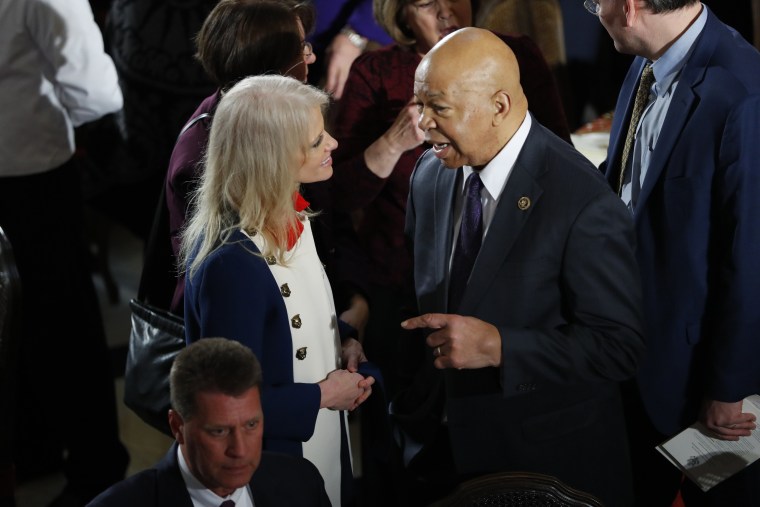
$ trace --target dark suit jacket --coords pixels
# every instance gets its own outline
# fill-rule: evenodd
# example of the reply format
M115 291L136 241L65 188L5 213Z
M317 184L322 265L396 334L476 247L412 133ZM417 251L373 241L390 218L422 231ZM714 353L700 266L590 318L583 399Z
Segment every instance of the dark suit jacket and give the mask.
M330 506L330 502L325 491L323 479L314 465L307 460L276 453L263 452L261 462L252 479L250 485L256 507L281 506L304 507L323 507ZM115 485L102 493L91 502L87 507L194 507L182 477L177 458L177 446L176 442L164 457L155 467L136 474Z
M502 337L502 367L473 370L445 370L448 428L457 469L461 473L483 473L501 470L526 470L552 474L578 488L598 495L606 505L618 505L631 496L627 449L617 381L632 377L643 348L640 330L640 287L633 250L632 221L624 205L606 185L600 174L584 157L535 121L506 185L475 264L458 312L496 325ZM421 158L413 174L407 212L407 232L414 245L415 286L421 313L447 311L448 264L451 252L455 187L461 183L461 170L446 170L430 151Z
M664 434L672 434L695 421L702 397L733 402L760 391L760 310L760 112L760 54L708 11L707 22L683 69L652 156L635 215L637 254L643 281L646 350L637 379L645 406L655 426ZM607 163L602 166L611 182L616 179L637 81L645 62L642 58L635 59L624 82L615 111Z

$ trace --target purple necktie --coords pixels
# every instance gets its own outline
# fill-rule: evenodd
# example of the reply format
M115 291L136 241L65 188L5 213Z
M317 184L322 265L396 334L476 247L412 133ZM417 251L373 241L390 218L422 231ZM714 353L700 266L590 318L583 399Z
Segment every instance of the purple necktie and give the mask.
M463 295L473 266L481 245L483 231L481 193L483 185L478 172L473 171L467 179L459 234L456 244L451 267L449 286L449 312L457 311Z

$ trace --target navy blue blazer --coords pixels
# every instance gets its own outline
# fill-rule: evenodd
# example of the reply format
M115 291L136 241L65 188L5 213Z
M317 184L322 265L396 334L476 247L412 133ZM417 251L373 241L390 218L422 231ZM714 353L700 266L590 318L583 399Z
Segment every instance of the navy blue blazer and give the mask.
M279 288L265 261L251 252L259 252L254 243L239 230L233 232L228 242L210 254L194 276L187 278L185 290L185 333L188 344L207 336L221 336L238 341L251 349L262 364L262 406L267 419L264 431L264 445L266 450L302 456L302 442L309 440L314 431L321 398L318 384L294 383L293 354L289 316Z
M528 136L505 187L478 256L457 313L475 317L497 326L502 338L502 367L473 370L444 370L448 427L456 468L462 474L478 474L506 470L525 470L551 474L579 489L595 493L607 506L624 505L631 491L627 446L617 381L632 378L643 349L641 333L639 279L633 248L631 215L589 161L534 120ZM415 287L421 313L447 312L448 268L452 245L455 191L461 184L461 170L446 169L430 150L420 160L412 176L407 212L407 233L413 244Z
M295 507L329 507L330 502L325 491L323 479L314 465L306 459L275 453L263 452L260 464L250 482L255 507L277 507L285 505ZM136 474L116 484L101 494L88 504L88 507L194 507L182 477L177 458L177 446L176 442L155 467Z
M760 53L720 21L708 9L708 19L683 69L653 153L634 217L637 240L637 256L643 281L646 351L637 378L643 401L655 426L664 434L672 434L695 421L703 398L733 402L760 391L760 184ZM635 59L623 84L614 115L607 161L601 166L611 184L615 186L636 86L645 62L641 57Z

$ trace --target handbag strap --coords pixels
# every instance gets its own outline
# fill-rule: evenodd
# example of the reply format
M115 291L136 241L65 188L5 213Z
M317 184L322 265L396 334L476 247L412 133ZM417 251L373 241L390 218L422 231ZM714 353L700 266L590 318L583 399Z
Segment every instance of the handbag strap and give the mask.
M150 231L147 239L143 257L143 263L137 295L137 299L142 302L152 304L161 308L169 308L173 291L173 286L170 294L166 294L162 297L150 294L148 289L155 280L165 278L167 270L173 270L177 268L172 263L173 257L171 247L169 229L169 212L166 202L166 186L165 181L161 188ZM212 113L202 113L189 120L178 135L178 139L199 121L212 117ZM164 299L168 296L168 301L157 302L153 299Z
M198 115L190 120L182 129L178 136L178 139L188 130L199 121L209 117L212 117L211 113L206 112Z

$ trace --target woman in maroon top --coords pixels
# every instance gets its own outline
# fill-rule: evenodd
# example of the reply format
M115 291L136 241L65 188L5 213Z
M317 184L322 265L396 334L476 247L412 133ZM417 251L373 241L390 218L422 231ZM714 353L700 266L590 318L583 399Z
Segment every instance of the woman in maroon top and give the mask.
M392 396L405 381L402 369L414 370L413 352L406 349L410 339L399 340L401 320L416 314L412 275L412 258L405 244L404 224L410 175L417 160L427 148L422 131L417 128L418 112L412 101L414 72L421 59L441 38L458 29L472 25L472 5L470 0L373 0L376 19L396 42L388 47L364 53L354 62L332 122L339 148L334 153L333 206L355 213L360 240L370 259L370 319L366 329L364 341L365 350L382 370L387 394ZM570 134L555 81L539 49L529 38L522 36L500 36L514 52L520 65L522 84L535 119L570 143ZM372 440L372 429L363 424L363 434ZM400 361L412 361L407 369ZM365 467L373 466L365 460Z

